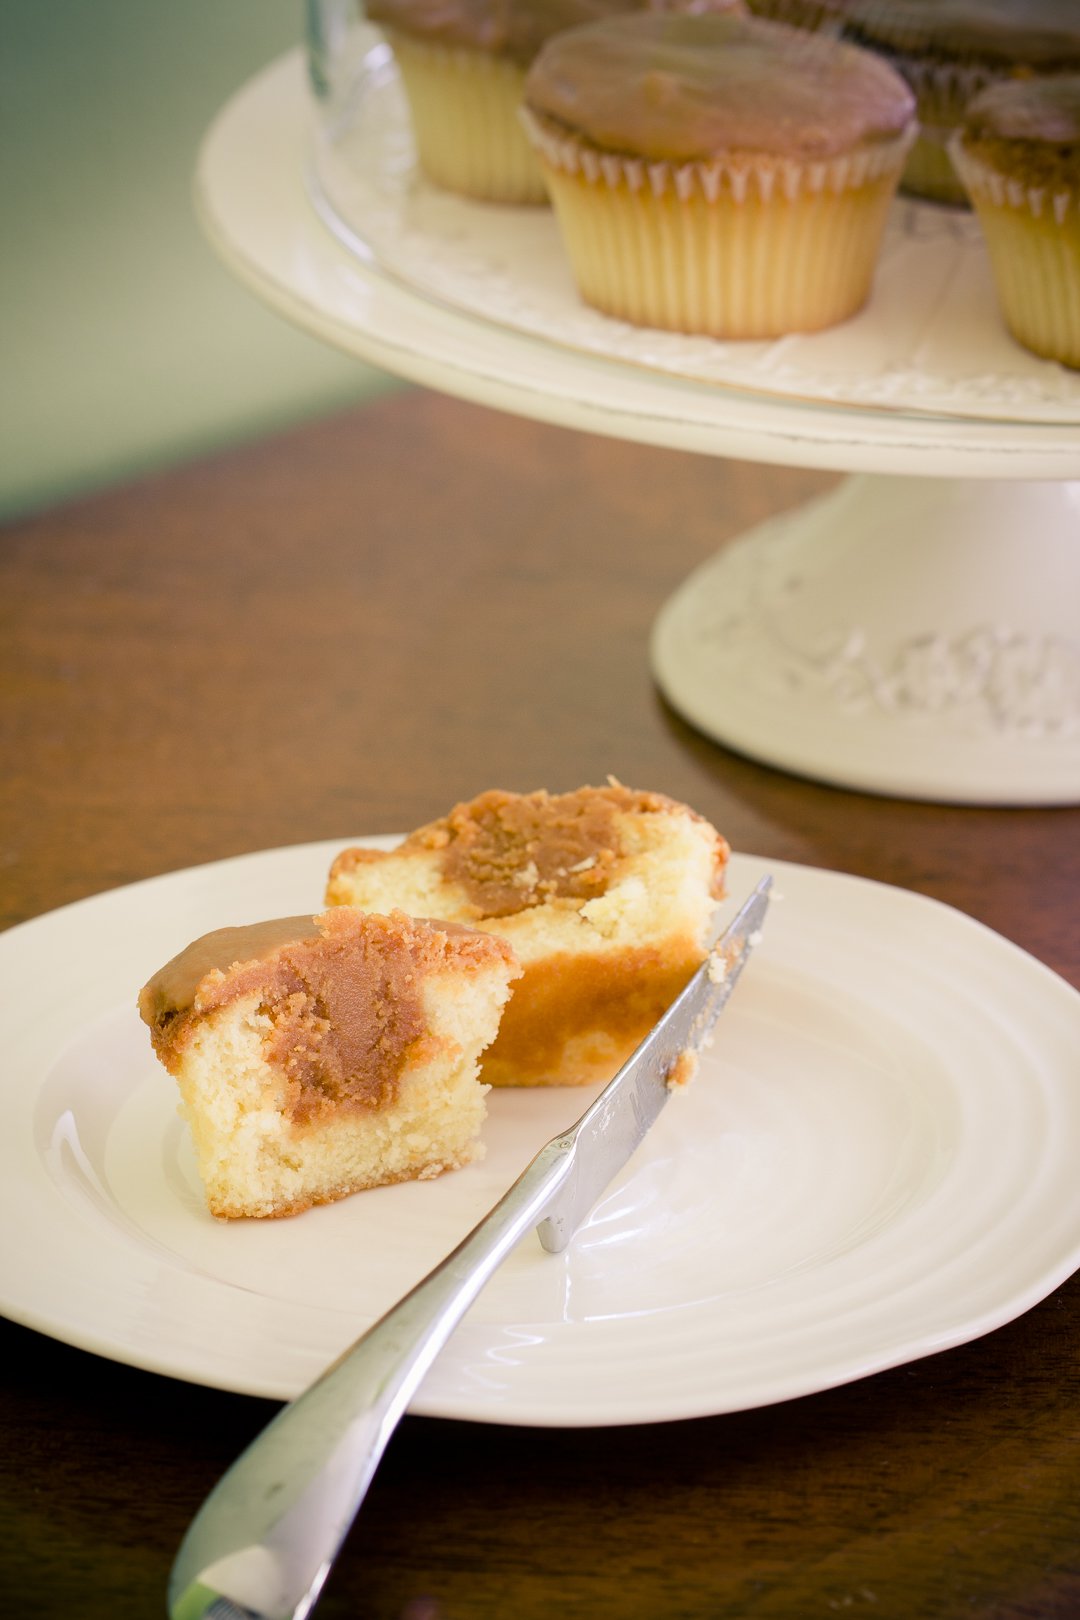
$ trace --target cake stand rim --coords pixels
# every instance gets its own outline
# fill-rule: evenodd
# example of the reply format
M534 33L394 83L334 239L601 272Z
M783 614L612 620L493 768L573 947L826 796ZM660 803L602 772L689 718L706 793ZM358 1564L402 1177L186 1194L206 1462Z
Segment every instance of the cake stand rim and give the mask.
M402 379L479 404L569 428L734 459L847 472L875 472L930 476L1050 479L1080 477L1080 431L1072 424L1027 423L999 418L925 416L818 401L807 402L653 374L614 359L567 350L431 300L348 251L320 217L308 191L304 154L312 120L302 47L276 59L237 90L210 124L199 150L194 183L196 215L208 240L229 271L278 313L321 340Z

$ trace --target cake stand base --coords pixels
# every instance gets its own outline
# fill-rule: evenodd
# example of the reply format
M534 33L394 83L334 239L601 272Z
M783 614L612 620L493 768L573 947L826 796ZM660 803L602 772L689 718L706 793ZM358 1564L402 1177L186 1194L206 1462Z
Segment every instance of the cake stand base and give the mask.
M685 719L719 742L766 763L839 786L896 796L969 804L1034 805L1080 803L1080 483L968 480L856 474L823 498L754 529L695 572L661 610L652 639L652 668L664 696Z

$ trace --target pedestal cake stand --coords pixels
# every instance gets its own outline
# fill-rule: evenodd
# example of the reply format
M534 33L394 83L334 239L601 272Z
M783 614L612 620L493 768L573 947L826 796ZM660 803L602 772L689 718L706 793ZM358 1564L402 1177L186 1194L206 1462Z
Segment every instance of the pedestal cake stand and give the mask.
M435 191L416 175L408 117L392 60L373 32L360 27L352 94L317 118L300 51L274 64L232 98L207 135L198 163L197 200L204 229L231 270L267 302L307 330L393 374L476 402L566 426L689 451L847 472L835 492L745 534L696 571L659 611L650 648L654 675L672 706L710 737L762 761L840 786L946 802L1026 805L1080 802L1080 376L1025 353L1003 329L975 219L898 200L868 308L833 332L767 344L728 344L630 328L585 309L573 289L550 210L485 208Z

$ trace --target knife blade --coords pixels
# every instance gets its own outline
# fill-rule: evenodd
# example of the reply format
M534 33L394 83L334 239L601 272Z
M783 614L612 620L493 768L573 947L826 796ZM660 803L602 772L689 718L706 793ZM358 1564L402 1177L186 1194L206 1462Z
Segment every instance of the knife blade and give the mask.
M763 878L711 949L704 963L599 1097L572 1128L549 1144L544 1152L563 1151L572 1157L569 1169L537 1231L541 1242L549 1252L561 1252L605 1188L634 1152L678 1086L690 1078L698 1054L707 1041L760 934L769 903L772 879Z
M179 1549L168 1587L171 1620L303 1620L310 1612L360 1506L390 1436L443 1345L497 1267L531 1225L548 1251L561 1251L614 1175L626 1164L671 1096L691 1071L761 934L772 883L766 876L756 887L676 1000L576 1125L547 1144L504 1196L453 1252L368 1331L307 1390L279 1413L220 1480L195 1517Z

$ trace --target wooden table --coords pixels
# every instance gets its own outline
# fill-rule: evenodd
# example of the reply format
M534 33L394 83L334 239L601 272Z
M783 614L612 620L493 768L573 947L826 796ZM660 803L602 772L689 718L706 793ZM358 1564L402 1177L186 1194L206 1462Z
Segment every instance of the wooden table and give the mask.
M7 925L113 885L251 849L414 826L484 787L567 789L608 774L690 801L744 851L867 875L938 897L979 917L1080 986L1080 809L974 810L878 800L797 780L734 756L699 737L665 707L648 676L645 641L659 603L722 539L828 485L823 475L740 465L577 435L410 391L345 416L25 521L0 546L4 779L0 844L0 920ZM1018 1321L975 1343L813 1398L734 1416L614 1430L544 1431L408 1418L396 1437L321 1603L319 1615L388 1620L674 1617L989 1617L1034 1620L1080 1615L1080 1280L1074 1279ZM166 1574L186 1524L213 1482L274 1411L271 1403L195 1387L105 1361L9 1323L2 1324L0 1613L140 1620L163 1613Z

